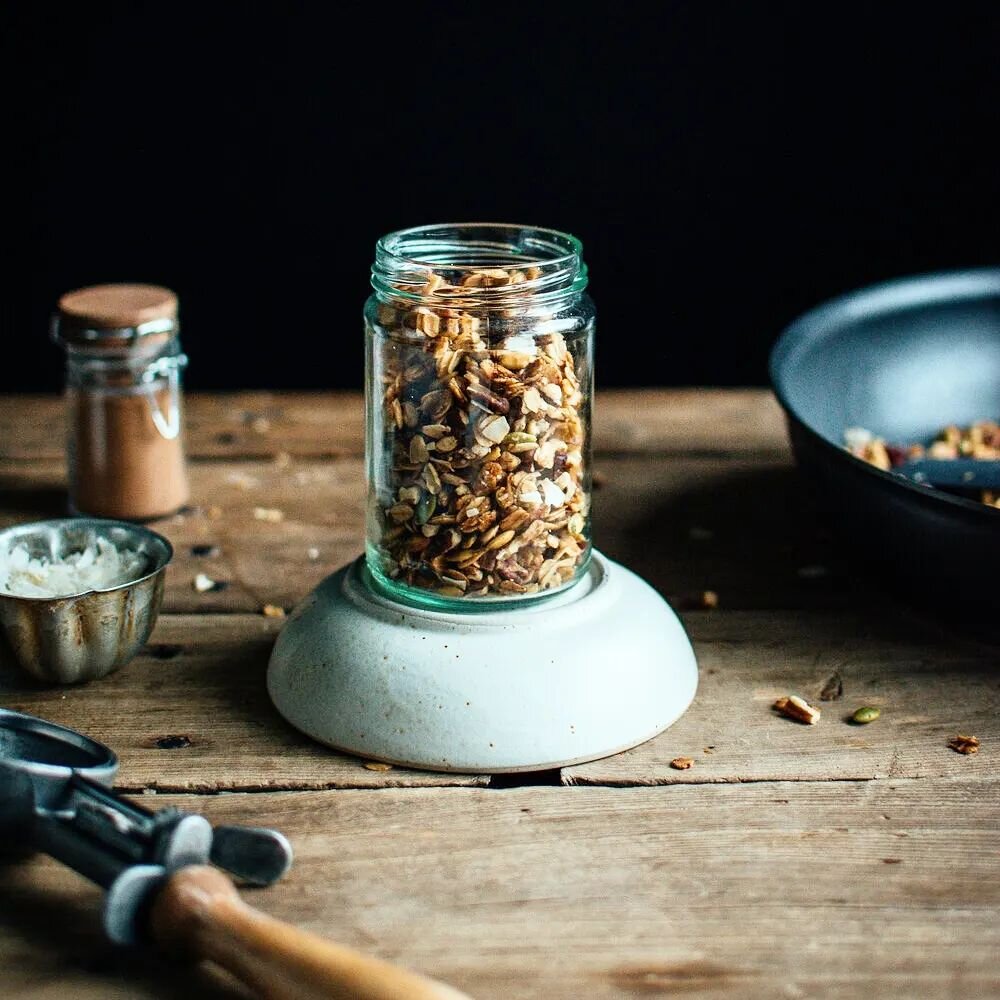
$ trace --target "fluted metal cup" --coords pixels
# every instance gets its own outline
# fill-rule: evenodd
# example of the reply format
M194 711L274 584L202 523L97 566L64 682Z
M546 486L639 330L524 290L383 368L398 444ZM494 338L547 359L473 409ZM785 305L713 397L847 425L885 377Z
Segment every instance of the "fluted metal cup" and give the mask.
M130 661L150 637L162 603L165 570L174 553L168 540L146 528L125 522L87 518L73 518L23 524L0 532L0 550L7 551L22 543L33 558L58 558L79 551L103 538L120 549L127 548L140 553L145 563L136 578L114 587L57 598L26 597L0 593L0 626L11 656L20 668L41 682L73 684L105 677Z

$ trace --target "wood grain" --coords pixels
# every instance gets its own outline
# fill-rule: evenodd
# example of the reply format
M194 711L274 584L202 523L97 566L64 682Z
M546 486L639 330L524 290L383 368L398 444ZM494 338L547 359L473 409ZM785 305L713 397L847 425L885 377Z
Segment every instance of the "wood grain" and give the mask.
M114 748L122 761L117 787L130 790L151 789L186 791L312 789L343 787L378 788L411 785L470 785L487 783L487 778L393 768L386 771L367 769L362 760L329 750L302 736L282 719L270 703L265 688L266 663L281 622L260 616L164 616L160 619L147 650L119 672L100 681L73 688L42 688L6 669L0 671L0 705L76 728Z
M693 706L676 724L655 739L624 754L564 769L563 780L572 784L630 785L781 780L856 780L904 777L1000 777L1000 753L961 756L946 746L955 733L977 734L986 746L1000 749L1000 678L997 671L997 648L970 641L958 633L926 624L912 615L896 614L876 618L865 614L729 612L705 612L684 617L701 667L699 689ZM795 693L821 709L822 717L815 726L800 724L774 713L771 706L778 697ZM864 727L849 723L850 716L862 705L879 706L882 716ZM696 763L686 771L673 768L670 762L677 757L692 757ZM821 691L839 685L843 692L837 700L822 701Z
M602 550L638 571L680 607L695 608L704 590L716 591L720 608L683 613L702 668L699 694L690 712L662 736L627 754L563 770L561 786L508 788L482 777L371 769L298 736L272 709L263 688L266 659L280 622L257 613L265 603L291 608L325 575L360 552L363 504L361 411L357 394L245 393L190 397L188 425L196 508L155 525L176 544L165 608L148 650L114 677L80 688L39 689L0 669L0 703L83 729L120 752L124 789L231 794L143 796L143 802L201 809L215 821L271 824L292 837L298 861L287 881L247 898L273 916L454 984L478 998L630 998L683 995L704 998L975 998L1000 995L1000 857L995 840L1000 813L1000 689L995 632L937 626L854 575L827 530L822 502L810 498L791 465L778 408L766 391L649 390L598 394L596 425L595 537ZM0 861L0 994L20 1000L224 997L245 994L223 977L113 950L99 938L97 890L50 861ZM4 397L0 399L0 525L61 515L65 503L60 400ZM773 699L794 692L815 703L837 676L842 692L813 728L773 715ZM959 731L980 737L981 751L964 758L945 745ZM881 719L864 728L845 720L862 703L881 707ZM199 571L229 584L224 590L196 595L190 583ZM255 519L254 507L281 509L279 524ZM678 755L695 758L688 771L669 767ZM556 782L559 775L513 780Z
M452 987L276 919L249 905L226 874L209 865L191 865L171 874L152 902L148 921L154 942L169 953L213 962L245 984L251 992L269 1000L471 1000Z
M769 392L757 389L675 389L613 390L600 390L596 398L595 449L603 453L700 453L722 455L786 451L786 441L780 409ZM276 393L257 391L233 393L189 393L186 402L186 437L188 453L194 459L272 458L282 452L304 458L359 456L363 449L363 410L360 392ZM64 407L61 398L52 395L0 396L0 459L60 459L63 455Z
M685 615L701 668L699 693L691 710L665 734L630 752L562 771L566 784L626 785L783 780L861 780L879 777L999 776L1000 757L989 748L1000 746L1000 686L997 682L995 651L900 615L873 623L857 615L716 611ZM263 685L266 660L280 622L259 616L162 616L148 651L113 677L79 688L43 689L8 673L0 675L0 704L79 728L112 745L123 759L119 785L129 789L220 790L475 784L487 779L406 770L370 771L358 760L318 747L287 726L270 705ZM776 697L795 692L823 708L823 717L816 727L799 725L770 710ZM958 732L978 735L985 746L980 754L966 758L947 748L947 741ZM845 720L863 704L879 705L883 714L876 723L861 727ZM837 701L821 702L819 692L836 673L844 691ZM675 770L669 762L680 755L696 759L690 770ZM186 745L170 749L171 736L183 737Z
M594 493L594 539L603 552L635 570L681 607L696 605L705 589L714 591L728 608L820 608L886 605L888 598L854 578L842 552L832 540L824 516L787 458L728 458L673 455L656 457L604 456L596 460L601 485ZM291 609L326 575L361 553L363 541L364 485L361 459L349 458L334 461L294 459L286 463L255 461L193 463L191 471L194 509L151 524L174 543L175 559L167 574L166 609L173 612L254 612L269 603ZM4 489L0 525L63 514L62 469L56 462L1 463L0 484ZM199 572L223 582L227 589L199 595L191 585ZM278 511L283 520L275 524L254 517L257 511ZM191 554L194 546L219 548L210 558Z
M398 790L163 798L162 802L203 810L213 821L269 823L289 834L298 855L290 876L271 889L247 894L248 901L271 915L453 984L480 1000L600 1000L679 995L703 998L936 998L996 996L1000 983L995 957L1000 947L1000 857L996 850L997 784L963 778L868 782L773 783L622 789ZM150 957L139 962L102 944L97 933L98 891L40 858L10 866L3 878L0 947L5 996L46 1000L66 997L155 998L219 994L194 974Z

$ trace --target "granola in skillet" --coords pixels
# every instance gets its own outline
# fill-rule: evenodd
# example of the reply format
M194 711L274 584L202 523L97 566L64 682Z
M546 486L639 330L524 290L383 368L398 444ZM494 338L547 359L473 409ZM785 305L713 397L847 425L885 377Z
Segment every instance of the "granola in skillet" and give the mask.
M930 445L912 444L905 446L893 445L863 428L848 428L845 432L845 446L852 455L886 472L911 459L927 458L941 460L968 458L985 461L1000 460L1000 424L991 420L980 420L966 427L950 425L942 429ZM1000 496L991 490L980 490L980 500L986 505L1000 507Z

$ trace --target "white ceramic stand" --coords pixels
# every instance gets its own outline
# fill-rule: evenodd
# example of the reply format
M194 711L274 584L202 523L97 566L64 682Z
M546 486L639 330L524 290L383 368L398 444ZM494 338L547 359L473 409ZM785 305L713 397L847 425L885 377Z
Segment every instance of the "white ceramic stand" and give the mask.
M697 668L691 645L675 613L650 586L626 569L595 552L589 573L573 587L547 601L515 609L449 613L413 607L387 598L375 589L361 559L329 576L290 616L273 650L268 673L268 691L279 712L295 727L324 744L370 758L427 769L492 773L545 769L604 757L647 741L675 721L691 703L697 686Z

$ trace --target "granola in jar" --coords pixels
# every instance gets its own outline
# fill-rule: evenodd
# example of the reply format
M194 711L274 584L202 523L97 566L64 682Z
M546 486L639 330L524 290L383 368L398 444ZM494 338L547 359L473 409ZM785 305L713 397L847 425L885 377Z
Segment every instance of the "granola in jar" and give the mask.
M589 433L593 308L584 292L586 273L575 238L549 231L479 224L453 227L429 227L392 234L380 241L373 276L374 294L366 307L367 348L368 568L395 593L439 605L479 598L513 600L547 594L571 584L585 571L590 555Z

